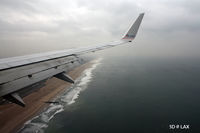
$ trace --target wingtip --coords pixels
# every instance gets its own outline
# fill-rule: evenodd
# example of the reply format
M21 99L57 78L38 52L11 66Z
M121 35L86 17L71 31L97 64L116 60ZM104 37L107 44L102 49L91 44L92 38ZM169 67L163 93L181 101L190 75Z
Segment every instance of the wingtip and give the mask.
M143 12L138 15L144 15L146 13L144 12Z
M144 15L144 13L140 13L138 17L129 29L128 31L122 39L124 39L133 40L136 36L141 23Z

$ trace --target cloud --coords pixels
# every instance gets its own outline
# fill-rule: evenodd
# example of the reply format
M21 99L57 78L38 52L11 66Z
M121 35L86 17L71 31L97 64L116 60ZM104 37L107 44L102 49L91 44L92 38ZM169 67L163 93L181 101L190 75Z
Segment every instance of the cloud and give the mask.
M108 0L75 0L71 1L59 0L45 0L41 1L37 0L20 0L16 1L8 0L0 0L0 42L4 50L1 51L0 57L12 56L16 55L33 53L79 46L82 46L98 42L112 40L120 38L127 28L134 20L140 12L145 12L145 16L138 36L135 41L140 44L136 52L136 53L146 55L156 55L155 48L165 52L156 53L159 55L171 53L183 55L188 46L189 42L191 51L200 48L197 44L200 41L198 36L200 29L200 15L198 6L200 3L198 0L178 0L174 1L160 0L161 1L153 0L118 0L114 1ZM14 48L20 48L25 49L18 52L10 52ZM168 48L165 48L166 44ZM181 45L182 52L180 49Z

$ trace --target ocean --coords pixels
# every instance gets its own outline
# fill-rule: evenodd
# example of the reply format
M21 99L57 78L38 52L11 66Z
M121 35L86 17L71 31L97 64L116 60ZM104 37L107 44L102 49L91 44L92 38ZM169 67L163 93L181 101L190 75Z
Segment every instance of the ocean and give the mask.
M155 133L200 132L200 79L200 58L186 58L178 57L174 58L136 57L118 56L112 57L111 56L104 58L99 58L95 60L93 66L85 70L72 87L59 96L54 99L60 102L59 104L52 104L39 115L25 123L24 127L18 132L22 133L30 133L34 132L41 133L119 133Z

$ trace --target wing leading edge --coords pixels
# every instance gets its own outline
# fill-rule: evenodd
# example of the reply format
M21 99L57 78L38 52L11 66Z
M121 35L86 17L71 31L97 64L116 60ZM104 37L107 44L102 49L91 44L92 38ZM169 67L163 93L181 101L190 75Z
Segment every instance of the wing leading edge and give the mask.
M42 53L38 54L34 54L30 55L22 56L8 58L0 59L0 71L2 70L20 66L34 63L43 61L50 60L62 57L73 55L83 54L86 53L100 50L118 45L127 43L131 41L135 38L141 22L144 15L144 13L141 13L134 23L130 28L123 38L117 41L112 42L104 44L101 44L93 46L82 47L74 49L70 49L57 51Z
M29 86L43 81L54 76L55 77L59 78L66 81L70 81L70 83L71 83L75 82L64 72L68 71L66 69L69 63L72 63L79 60L76 58L76 55L85 54L85 53L97 51L116 46L128 43L132 41L135 38L142 20L145 13L141 13L133 24L129 29L125 35L119 40L104 44L95 45L93 46L81 47L76 49L72 49L56 51L43 53L39 54L35 54L8 58L0 59L0 97L3 97L5 99L18 104L22 106L25 106L25 104L18 94L18 91L23 89Z

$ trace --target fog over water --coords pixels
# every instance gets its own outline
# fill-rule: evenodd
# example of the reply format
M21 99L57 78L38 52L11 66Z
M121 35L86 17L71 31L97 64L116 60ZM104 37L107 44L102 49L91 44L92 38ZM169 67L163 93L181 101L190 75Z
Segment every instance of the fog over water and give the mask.
M20 0L16 1L8 0L1 0L0 3L0 58L15 56L48 51L64 49L96 44L100 42L106 42L118 39L122 36L132 22L135 20L139 13L145 12L145 16L138 35L133 43L135 47L121 47L123 54L127 55L133 53L134 56L154 56L158 57L181 56L199 56L200 42L199 34L200 32L200 13L199 9L200 1L196 0L178 0L174 1L160 0L159 1L153 0L118 0L114 1L104 0L99 1L97 0L75 0L71 1L59 0L46 0L42 1L36 0ZM115 49L108 52L115 54Z

